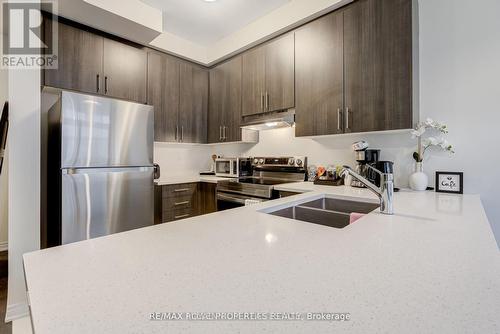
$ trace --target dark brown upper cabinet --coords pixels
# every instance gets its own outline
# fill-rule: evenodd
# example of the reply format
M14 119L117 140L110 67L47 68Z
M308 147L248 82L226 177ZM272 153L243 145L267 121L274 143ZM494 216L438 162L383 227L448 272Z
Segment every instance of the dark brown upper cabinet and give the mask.
M160 142L176 142L178 135L178 115L179 111L180 81L180 70L179 61L175 58L163 54L152 52L148 52L148 103L154 107L154 119L155 141Z
M92 93L96 94L103 93L102 81L103 77L103 37L97 35L92 33L63 23L59 23L58 28L58 69L44 70L44 78L46 86L63 88L88 93ZM44 16L44 32L46 40L50 39L52 35L52 20Z
M119 42L106 38L104 40L104 91L105 95L123 99L131 100L147 104L147 53L142 49Z
M344 12L345 88L345 132L362 132L411 128L413 119L412 114L412 0L360 0L347 7Z
M208 98L209 78L208 71L201 67L184 62L180 63L180 97L179 116L180 138L181 142L196 143L207 143L207 137Z
M333 12L297 30L295 34L296 52L296 136L307 136L343 133L342 119L343 99L343 12Z
M61 20L58 24L58 69L48 69L44 71L44 85L88 93L99 94L134 101L141 103L146 103L147 97L146 78L147 64L147 53L140 47L116 41L100 35L88 28L71 24L65 20ZM44 34L48 39L51 35L51 29L50 18L44 16Z
M148 104L153 105L155 109L155 141L164 142L207 143L208 89L208 70L196 65L185 62L171 56L152 51L148 55Z
M411 0L359 0L354 3L303 26L296 31L296 136L307 136L326 135L350 132L365 132L411 128L413 120L412 105L412 23Z
M242 115L245 116L274 111L289 109L295 107L295 90L294 81L295 69L294 46L295 42L293 33L289 33L266 44L258 47L243 54L242 59L242 71L243 75L242 88L243 95L242 100Z
M242 114L243 116L256 114L265 112L265 94L266 90L265 67L265 47L258 47L242 54Z
M242 57L238 56L210 70L210 102L208 124L208 139L210 143L225 142L233 142L240 141L242 137L241 134L242 131L240 127L241 121L242 93Z

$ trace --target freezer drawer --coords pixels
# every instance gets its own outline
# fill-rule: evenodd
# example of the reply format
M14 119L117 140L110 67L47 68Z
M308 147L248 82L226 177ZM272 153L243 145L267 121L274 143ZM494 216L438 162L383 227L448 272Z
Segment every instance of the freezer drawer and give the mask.
M62 91L61 120L61 168L98 167L150 166L153 164L154 118L153 107L146 105L107 98Z
M149 167L136 168L66 169L62 170L62 187L61 240L63 244L84 240L110 234L153 225L154 219L154 188L153 177L154 169Z

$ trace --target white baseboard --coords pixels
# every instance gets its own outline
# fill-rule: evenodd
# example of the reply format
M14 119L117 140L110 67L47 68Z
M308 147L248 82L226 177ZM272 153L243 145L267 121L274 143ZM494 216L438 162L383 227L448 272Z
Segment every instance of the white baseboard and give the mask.
M5 322L10 322L19 319L27 317L29 317L29 308L27 304L28 303L19 303L17 304L7 305L5 320Z
M0 242L0 251L4 251L8 250L8 241L3 241L5 242Z

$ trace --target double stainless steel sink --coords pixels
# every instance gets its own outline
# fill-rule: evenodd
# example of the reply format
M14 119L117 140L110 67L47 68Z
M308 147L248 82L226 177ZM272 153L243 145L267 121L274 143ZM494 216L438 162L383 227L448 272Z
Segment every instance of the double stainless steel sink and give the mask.
M282 217L332 227L341 229L349 225L351 213L367 214L380 207L380 205L368 202L354 201L342 199L324 197L322 198L296 205L286 208L268 212L269 214Z

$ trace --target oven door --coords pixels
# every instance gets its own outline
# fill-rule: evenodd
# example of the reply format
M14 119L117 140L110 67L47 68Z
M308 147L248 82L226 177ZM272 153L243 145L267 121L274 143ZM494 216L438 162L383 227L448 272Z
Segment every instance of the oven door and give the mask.
M222 211L226 210L245 206L260 203L266 201L266 199L252 197L239 194L217 192L217 211Z

